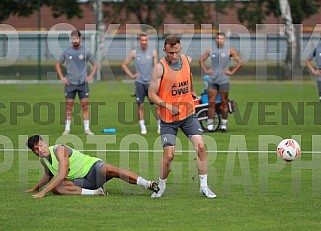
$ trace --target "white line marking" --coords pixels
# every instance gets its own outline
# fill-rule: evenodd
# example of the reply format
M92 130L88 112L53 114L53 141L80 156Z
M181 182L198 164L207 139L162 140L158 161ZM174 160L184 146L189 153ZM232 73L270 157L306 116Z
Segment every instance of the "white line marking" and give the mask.
M242 153L273 153L277 154L276 149L275 151L267 150L220 150L207 150L207 153L216 153L214 152L221 153L235 153L233 152ZM84 152L132 152L130 153L137 152L144 153L155 152L159 153L158 152L162 153L164 151L162 150L123 150L115 149L97 150L93 150L89 149L87 150L79 150L77 151ZM0 153L2 151L29 151L29 149L0 149ZM175 150L176 153L195 153L195 151L193 150ZM301 151L301 154L310 154L308 153L315 154L321 154L321 151Z

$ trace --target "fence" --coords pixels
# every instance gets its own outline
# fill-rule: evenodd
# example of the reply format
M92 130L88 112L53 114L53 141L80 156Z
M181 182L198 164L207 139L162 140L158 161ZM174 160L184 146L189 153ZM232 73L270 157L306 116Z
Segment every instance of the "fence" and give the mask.
M11 32L0 33L0 57L1 79L30 79L35 78L37 72L41 71L40 75L42 79L48 79L48 71L53 79L57 78L54 72L53 64L64 48L70 45L69 40L69 32L44 32L32 31L28 32L11 33ZM287 44L285 35L233 35L227 36L226 45L234 48L238 51L245 62L262 62L281 63L286 58ZM123 34L117 34L112 36L106 36L103 45L104 49L103 56L103 62L113 63L120 66L120 62L124 59L130 50L137 46L137 42L136 35L131 34L127 35ZM191 56L195 63L206 49L213 43L213 36L208 34L182 34L181 39L183 52ZM306 59L307 55L314 49L319 39L303 33L301 41L301 60ZM95 54L97 49L95 31L90 31L83 34L83 40L82 45ZM164 35L151 35L149 46L154 47L159 53L160 58L163 53L163 47Z

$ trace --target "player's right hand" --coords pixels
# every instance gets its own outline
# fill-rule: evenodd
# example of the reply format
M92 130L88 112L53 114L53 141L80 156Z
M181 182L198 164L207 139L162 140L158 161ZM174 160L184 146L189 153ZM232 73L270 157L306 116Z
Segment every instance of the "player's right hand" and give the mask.
M208 69L205 73L207 74L211 74L210 75L215 73L216 72L212 69Z
M69 82L67 78L66 77L62 79L63 83L67 85L69 85Z
M172 115L172 116L176 116L179 115L180 112L178 108L174 106L171 106L171 108L169 108L169 110Z
M134 79L136 79L140 76L139 73L136 73L132 76L134 76Z
M44 197L46 193L42 191L41 191L37 193L32 195L33 198L40 198Z

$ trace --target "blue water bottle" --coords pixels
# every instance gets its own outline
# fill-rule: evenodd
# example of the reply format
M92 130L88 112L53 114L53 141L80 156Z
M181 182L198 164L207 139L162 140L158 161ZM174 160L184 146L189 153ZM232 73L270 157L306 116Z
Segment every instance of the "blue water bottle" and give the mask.
M104 128L103 130L102 128L102 133L104 133L113 134L117 132L118 131L114 128Z

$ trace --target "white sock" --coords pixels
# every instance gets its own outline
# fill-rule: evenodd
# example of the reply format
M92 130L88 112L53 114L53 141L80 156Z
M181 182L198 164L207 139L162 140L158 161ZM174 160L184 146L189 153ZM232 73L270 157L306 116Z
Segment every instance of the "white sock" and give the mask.
M81 196L82 195L95 195L96 193L95 194L96 190L91 190L82 188Z
M70 120L66 120L65 123L65 130L70 131L71 120L70 122Z
M159 187L165 189L166 187L166 183L167 179L163 179L159 178Z
M208 119L207 121L208 125L213 125L214 119Z
M139 176L137 179L137 180L136 184L142 186L146 188L148 188L149 182L150 181L148 181L142 177Z
M208 186L207 183L207 174L205 175L199 175L200 183L200 187L207 187Z
M89 127L89 120L84 120L84 130L90 130Z
M143 120L139 120L139 123L141 128L145 128L146 126L145 125L145 121Z
M222 128L226 129L227 123L227 119L222 119L222 123L221 128Z

